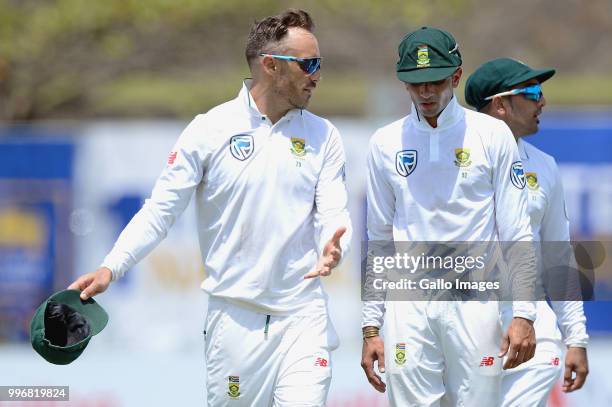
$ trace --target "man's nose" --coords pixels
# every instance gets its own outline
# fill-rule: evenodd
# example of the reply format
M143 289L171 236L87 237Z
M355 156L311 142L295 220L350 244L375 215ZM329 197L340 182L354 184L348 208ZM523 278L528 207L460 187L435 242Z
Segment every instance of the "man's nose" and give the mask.
M419 96L426 98L430 97L432 94L431 88L430 84L426 83L424 83L419 85L418 90Z

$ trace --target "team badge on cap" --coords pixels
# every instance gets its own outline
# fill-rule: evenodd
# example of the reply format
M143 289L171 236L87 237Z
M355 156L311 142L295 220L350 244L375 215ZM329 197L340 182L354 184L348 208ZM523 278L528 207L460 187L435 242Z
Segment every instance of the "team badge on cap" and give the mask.
M241 161L245 161L251 156L254 150L254 143L252 135L239 134L241 135L235 135L230 138L230 144L229 142L230 151L233 157Z
M291 145L292 143L291 150L292 154L293 154L298 157L302 157L306 155L305 146L305 140L301 138L297 138L293 137L291 139Z
M239 376L229 376L228 379L228 396L232 398L239 398L240 394L240 383Z
M417 150L404 150L400 151L396 154L396 169L399 175L406 177L412 173L415 169L417 165Z
M397 365L402 365L406 362L405 347L405 343L396 343L395 357L395 361Z
M418 47L417 52L417 67L420 68L430 67L429 51L427 45L423 45Z
M455 149L455 155L456 159L454 162L457 167L467 167L469 166L473 163L470 159L470 149L466 148L459 148Z
M525 174L527 186L529 189L534 191L539 189L539 185L537 177L537 174L534 172L527 172Z
M510 176L512 184L519 189L524 189L526 182L525 176L524 174L523 165L521 161L517 161L512 164L510 172Z

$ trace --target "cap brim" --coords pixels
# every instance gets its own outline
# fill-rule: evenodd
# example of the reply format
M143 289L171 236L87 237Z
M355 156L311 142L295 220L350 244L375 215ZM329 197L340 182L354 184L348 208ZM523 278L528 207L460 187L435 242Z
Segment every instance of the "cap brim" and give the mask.
M556 73L556 69L544 69L540 70L531 70L530 72L520 76L514 79L512 83L508 83L508 86L514 86L523 82L528 81L532 79L537 79L539 83L542 83L549 79Z
M459 67L443 67L441 68L419 68L408 71L403 71L397 72L397 76L400 81L413 84L439 81L450 77Z
M80 291L76 290L63 290L53 295L49 300L53 300L57 302L65 304L71 307L82 315L87 320L90 325L91 331L91 335L96 335L104 329L108 321L108 314L92 297L84 301L80 299Z

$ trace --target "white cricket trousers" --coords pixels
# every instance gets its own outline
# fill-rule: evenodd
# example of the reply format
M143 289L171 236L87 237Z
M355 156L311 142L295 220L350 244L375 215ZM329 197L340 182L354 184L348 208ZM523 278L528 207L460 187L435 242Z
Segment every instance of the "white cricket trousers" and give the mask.
M502 337L502 323L498 302L460 301L388 301L386 305L384 342L387 389L390 405L399 407L418 406L480 406L494 407L500 404L500 389L502 361L498 356Z
M205 345L208 407L230 406L235 407L307 407L324 406L332 377L331 351L338 347L338 338L325 307L320 307L288 316L271 316L238 306L211 296L205 326Z
M546 302L540 301L537 305L537 318L534 324L536 336L536 352L533 358L515 368L503 371L502 376L502 407L528 406L533 407L545 407L551 391L560 378L564 365L564 356L561 334L557 326L557 320L555 314Z

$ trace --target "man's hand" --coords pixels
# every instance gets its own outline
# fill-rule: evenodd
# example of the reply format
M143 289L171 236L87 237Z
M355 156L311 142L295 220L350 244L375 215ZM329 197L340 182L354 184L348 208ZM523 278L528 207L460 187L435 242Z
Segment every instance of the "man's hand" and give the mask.
M587 376L589 372L588 365L587 353L585 348L577 347L569 347L565 357L565 363L564 382L562 388L564 392L569 393L579 389L584 385ZM575 372L575 377L573 377L573 372Z
M105 267L101 267L94 272L85 274L80 277L69 286L68 289L81 290L80 298L83 300L87 300L87 299L105 291L111 282L112 274L111 270Z
M518 317L514 317L511 322L507 332L503 338L500 352L498 356L502 357L508 354L508 357L502 369L508 369L516 367L532 358L535 353L536 345L535 332L533 326L533 321Z
M315 268L304 276L304 279L314 278L320 276L327 276L331 274L332 269L337 266L341 258L342 252L340 244L340 239L346 231L347 227L339 227L330 240L325 244L322 255L319 259Z
M382 393L386 391L386 385L378 374L375 373L374 368L374 361L378 361L378 369L380 373L385 373L384 348L384 343L380 335L368 338L364 338L362 350L362 357L361 366L363 369L370 384L378 391Z

